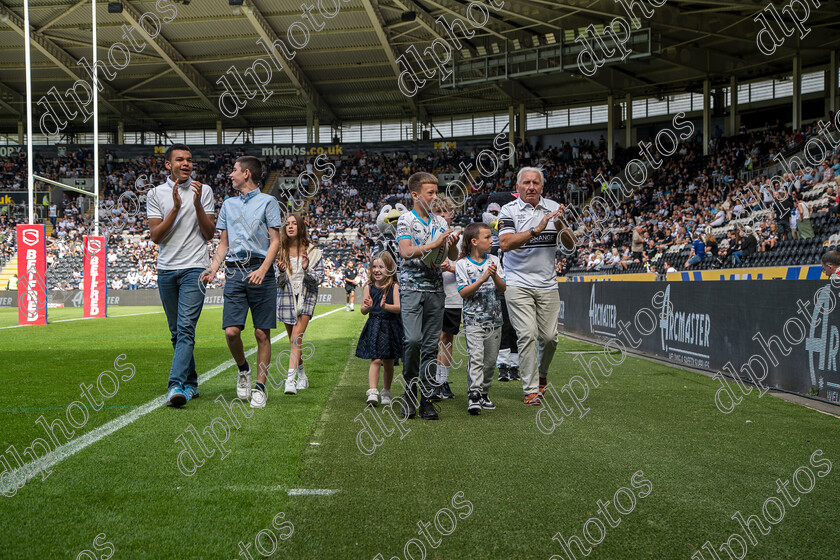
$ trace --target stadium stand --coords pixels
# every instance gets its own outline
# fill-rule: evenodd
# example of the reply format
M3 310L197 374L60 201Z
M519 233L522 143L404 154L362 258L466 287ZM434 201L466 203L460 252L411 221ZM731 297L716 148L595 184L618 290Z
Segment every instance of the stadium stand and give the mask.
M612 274L665 271L667 262L676 270L685 270L693 238L699 231L710 244L708 257L688 268L697 269L815 264L826 247L840 244L840 218L836 217L835 175L840 172L836 150L813 171L799 170L785 174L775 189L795 193L810 210L813 238L780 235L769 177L776 172L773 156L802 157L802 145L818 133L814 123L795 131L768 124L761 129L728 138L718 134L711 142L709 156L702 156L701 136L684 142L676 153L650 173L648 182L612 211L599 235L568 257L558 254L558 269L563 274ZM326 254L326 287L342 285L341 266L350 259L365 267L376 234L375 217L385 201L410 201L404 181L414 171L432 169L437 173L459 173L463 161L472 169L479 149L435 151L420 156L359 150L354 154L328 159L337 169L332 180L323 179L307 207L311 234ZM101 170L105 186L100 205L100 222L109 233L109 289L156 288L156 247L149 239L145 218L145 189L136 185L163 181L162 155L124 160L103 149ZM615 177L629 160L639 157L638 149L616 149L613 161L608 160L604 138L599 142L575 139L542 149L517 146L517 153L531 156L518 162L542 167L546 177L545 195L561 202L588 200L600 190L596 177ZM48 224L49 289L63 290L80 288L82 255L79 240L92 229L92 211L82 196L67 192L60 204L56 230L52 230L44 208L39 208L40 219ZM196 162L195 178L213 187L218 206L232 193L227 176L235 159L245 151L241 148L213 151L207 160ZM92 151L80 148L62 157L36 157L36 173L59 177L83 177L92 175ZM516 169L505 161L470 197L454 223L461 227L479 218L484 208L472 207L479 195L513 190ZM13 226L25 218L25 205L11 203L0 208L0 265L7 266L15 254ZM294 177L313 170L314 158L299 156L276 156L264 158L270 176ZM9 157L2 167L0 182L7 189L23 189L26 157L19 152ZM755 238L755 251L741 255L740 263L730 255L748 234ZM642 251L632 253L633 231L638 224L644 225ZM221 275L211 286L223 284ZM579 232L588 224L576 223Z

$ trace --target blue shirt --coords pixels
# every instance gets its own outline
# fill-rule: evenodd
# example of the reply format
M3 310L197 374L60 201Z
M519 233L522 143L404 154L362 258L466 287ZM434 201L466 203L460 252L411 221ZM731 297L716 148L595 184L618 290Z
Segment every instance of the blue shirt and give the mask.
M220 211L216 225L217 230L227 230L229 246L227 260L247 260L257 258L265 259L270 243L270 237L268 228L278 228L282 226L283 222L278 202L273 196L263 193L258 189L254 189L246 194L228 198L224 202Z
M695 255L699 257L705 257L705 244L700 240L695 240L692 244Z

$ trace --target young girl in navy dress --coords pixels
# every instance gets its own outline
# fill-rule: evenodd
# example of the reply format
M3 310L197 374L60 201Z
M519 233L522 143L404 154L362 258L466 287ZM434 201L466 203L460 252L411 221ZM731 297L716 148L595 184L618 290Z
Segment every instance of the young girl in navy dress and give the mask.
M370 315L360 336L355 355L359 358L371 360L369 371L369 388L366 393L368 404L374 406L378 404L380 394L377 389L379 380L380 367L384 366L383 389L381 393L381 402L383 406L391 404L391 385L394 373L394 361L403 355L403 328L400 316L399 286L395 279L396 267L394 260L386 251L375 256L371 266L371 281L364 286L361 313Z

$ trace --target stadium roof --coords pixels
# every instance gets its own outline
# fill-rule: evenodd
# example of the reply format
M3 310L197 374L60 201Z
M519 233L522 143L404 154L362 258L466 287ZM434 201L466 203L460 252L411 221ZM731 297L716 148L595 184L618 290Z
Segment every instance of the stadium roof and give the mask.
M485 25L466 27L476 33L468 40L460 33L459 64L473 64L456 73L461 85L445 87L438 82L440 71L412 98L399 90L396 79L402 67L395 61L413 45L421 52L436 38L454 44L438 18L466 20L466 0L320 0L324 10L338 14L327 20L315 6L309 26L301 14L301 0L245 0L244 6L234 8L225 0L148 0L122 0L123 13L108 13L103 1L97 15L99 56L107 61L109 49L118 65L126 59L118 43L129 44L124 28L145 17L145 26L154 33L158 16L161 32L153 41L134 30L134 41L149 43L139 52L132 51L127 66L106 78L100 100L101 129L115 130L117 121L124 121L126 130L162 130L170 128L214 128L216 119L230 127L306 124L308 108L322 125L364 120L419 117L420 122L436 116L502 111L522 103L531 111L606 100L607 94L645 96L700 90L705 77L717 85L728 84L732 75L741 81L762 77L790 75L796 55L804 68L829 64L830 52L840 41L840 4L826 2L811 11L803 26L811 30L802 41L798 29L768 56L759 51L755 37L763 27L753 18L765 8L765 1L671 0L654 9L649 19L636 7L639 27L632 44L633 54L624 61L608 62L591 76L584 76L576 65L580 45L573 40L590 24L598 34L614 17L628 18L623 5L612 0L475 0L471 13L474 21L490 15ZM87 72L76 62L91 55L91 12L88 0L31 0L33 97L36 102L54 86L62 93ZM13 133L24 114L23 1L0 0L0 130ZM248 77L243 78L256 95L232 117L219 112L220 78L236 83L229 69L234 66L241 77L256 59L269 57L258 43L278 40L304 43L291 60L280 59L282 72L274 66L266 89L274 92L265 102ZM35 122L44 109L35 106ZM259 76L265 76L265 68L257 66Z

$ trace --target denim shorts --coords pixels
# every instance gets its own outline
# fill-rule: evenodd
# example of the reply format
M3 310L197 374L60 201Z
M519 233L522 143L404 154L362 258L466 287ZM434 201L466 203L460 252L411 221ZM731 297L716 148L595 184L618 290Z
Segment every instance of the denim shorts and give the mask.
M247 275L259 267L252 267L243 269L230 267L226 276L224 291L223 328L234 326L244 327L249 308L251 312L254 328L267 330L276 328L277 288L273 268L268 271L261 284L256 286L248 283Z

